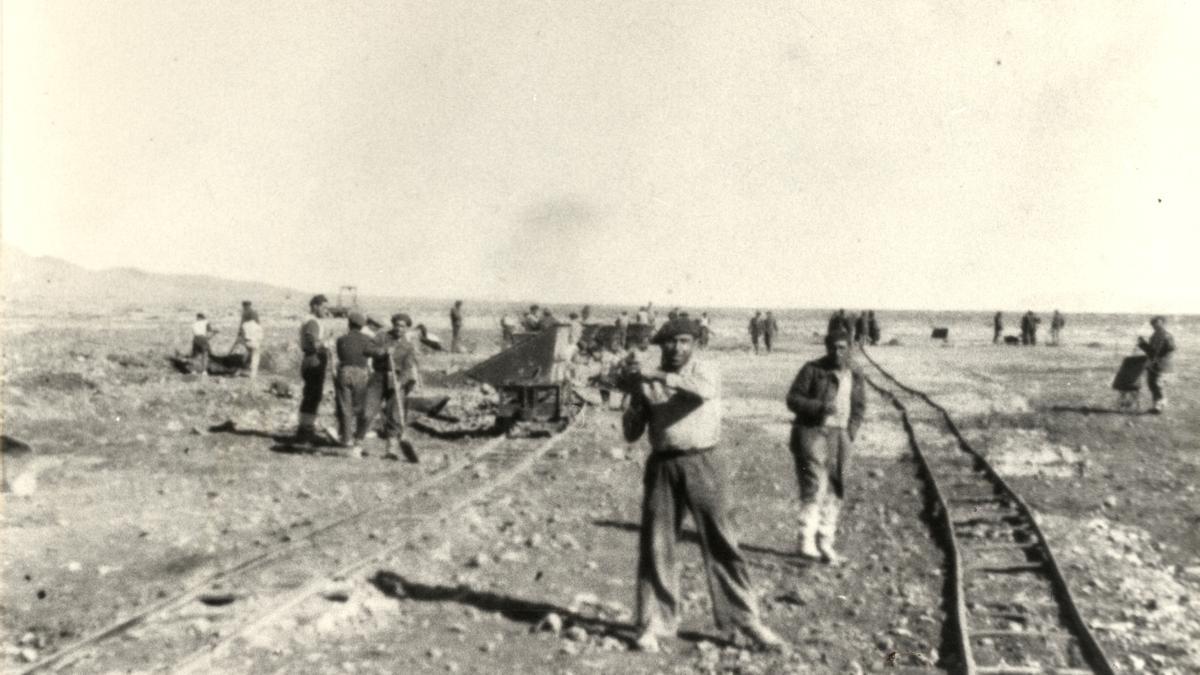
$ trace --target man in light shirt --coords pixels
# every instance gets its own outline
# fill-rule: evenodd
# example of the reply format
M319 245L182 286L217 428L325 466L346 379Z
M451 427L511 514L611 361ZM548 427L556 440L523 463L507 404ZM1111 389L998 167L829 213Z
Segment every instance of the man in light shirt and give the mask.
M193 338L191 355L194 360L194 370L204 377L208 375L208 363L211 352L210 338L218 331L211 326L204 313L198 313L192 327Z
M865 405L862 372L851 362L851 336L844 328L837 326L825 338L826 356L804 364L793 383L785 401L795 416L789 445L795 461L801 500L800 555L834 564L841 563L841 558L834 548L837 525L844 494L844 474L854 439L863 420Z
M256 379L259 367L264 332L256 312L248 317L241 325L241 340L247 351L248 358L247 367L249 378Z
M630 406L623 416L624 437L631 443L647 433L652 451L646 463L637 580L638 627L637 648L650 652L659 651L658 638L673 636L678 628L678 575L675 547L680 538L685 508L691 511L698 532L710 589L714 618L719 630L735 630L762 648L785 649L786 643L760 621L746 563L727 515L718 445L721 425L720 370L693 355L693 346L700 332L696 322L679 318L664 325L653 340L662 348L660 369L644 370L635 350L625 365L620 384L631 396Z

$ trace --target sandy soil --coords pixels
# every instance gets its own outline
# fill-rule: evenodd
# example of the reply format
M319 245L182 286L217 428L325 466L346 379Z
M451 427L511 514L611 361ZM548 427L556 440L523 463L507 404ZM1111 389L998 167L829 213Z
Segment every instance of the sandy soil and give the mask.
M856 672L950 667L943 655L943 557L925 522L925 497L896 414L874 395L850 473L851 496L843 521L844 568L809 567L794 557L798 505L786 437L789 420L782 398L797 368L819 350L805 334L769 356L754 357L729 337L706 355L720 363L725 381L724 455L734 507L765 619L796 646L790 657L756 653L726 642L712 627L698 550L690 546L683 553L684 631L658 656L628 651L643 447L621 443L618 412L594 409L532 473L463 513L454 524L389 558L318 610L302 612L266 630L229 663L242 672ZM483 442L479 439L441 440L415 431L410 437L427 460L420 465L286 453L270 436L293 428L297 402L267 392L274 378L295 383L294 316L267 317L268 334L279 336L261 380L182 378L161 357L184 344L179 316L145 313L133 317L81 318L46 329L34 321L6 323L4 338L4 432L31 444L33 453L4 456L7 478L36 475L35 483L3 496L1 605L5 669L12 670L231 563L341 514L387 503L407 486ZM911 342L873 352L900 377L929 391L952 411L977 448L988 453L1039 513L1085 613L1124 672L1198 672L1199 645L1200 519L1196 361L1184 350L1168 416L1112 415L1113 354L1084 346L1022 350L979 344L942 346ZM186 628L198 642L219 631L222 613L238 612L237 604L192 607ZM478 356L429 355L423 363L435 384ZM118 645L154 668L155 645L134 635ZM559 632L537 629L550 612L564 619ZM493 338L481 328L469 337L484 354ZM207 431L229 419L241 433ZM405 514L379 513L380 528ZM473 391L454 403L473 406ZM72 666L91 673L86 659Z

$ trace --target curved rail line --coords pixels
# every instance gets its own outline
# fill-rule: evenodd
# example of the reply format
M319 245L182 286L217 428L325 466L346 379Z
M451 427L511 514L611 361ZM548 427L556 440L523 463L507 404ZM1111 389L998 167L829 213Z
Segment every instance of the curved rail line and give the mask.
M892 389L869 377L866 381L898 410L915 456L939 508L938 517L949 549L950 581L955 596L950 604L962 672L966 675L1028 675L1045 673L1061 675L1114 674L1113 667L1081 616L1045 536L1026 503L976 450L968 444L947 410L922 391L902 383L864 350L860 352ZM935 414L928 421L943 426L953 441L939 453L936 438L920 442L905 398L928 407Z
M22 675L61 669L86 657L89 649L107 647L111 639L130 634L134 629L171 634L186 630L187 618L177 616L210 593L224 594L231 604L258 594L262 589L280 585L268 582L272 576L284 578L284 591L297 588L307 591L305 598L317 593L330 578L354 572L356 563L364 565L401 547L427 531L428 525L440 521L524 470L557 443L564 433L539 444L498 437L489 439L440 470L407 486L382 505L369 507L325 522L297 537L240 560L130 616L118 619L21 670ZM429 497L433 488L453 477L462 476L472 464L502 471L466 489L467 497L458 500ZM369 553L347 566L339 557L363 539L377 543ZM283 602L296 602L296 591L284 592L285 600L270 598L254 615L277 614ZM364 532L367 518L385 512L401 511L408 514ZM229 640L225 637L216 645L206 645L175 660L199 661L198 656ZM159 652L158 662L164 661L162 653L172 651L169 645L189 641L172 634ZM426 496L433 508L403 509L409 502ZM105 654L105 660L118 660L114 654ZM222 635L233 636L223 628ZM127 668L133 664L116 664Z

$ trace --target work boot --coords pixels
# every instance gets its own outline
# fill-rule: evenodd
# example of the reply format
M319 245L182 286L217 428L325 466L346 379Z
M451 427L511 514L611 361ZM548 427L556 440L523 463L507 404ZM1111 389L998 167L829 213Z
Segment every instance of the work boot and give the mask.
M344 451L343 456L347 458L356 459L361 459L363 455L362 449L359 445L351 443L343 444Z
M641 631L635 640L634 645L637 650L648 653L657 653L661 651L661 647L659 643L658 636L648 628Z
M790 645L777 634L758 619L754 619L750 622L738 627L738 631L755 645L759 649L765 651L784 652L789 651Z
M310 427L302 427L298 428L293 440L293 443L297 445L314 446L319 445L319 438L314 428Z
M398 444L394 438L389 437L385 439L383 455L383 459L394 460L399 460L400 457L396 450Z
M817 547L815 539L815 533L806 528L802 531L800 539L800 548L799 553L802 557L813 560L821 559L821 554Z
M821 560L827 564L833 566L839 566L844 563L844 558L835 550L833 544L834 540L833 536L817 534L817 547L819 554Z

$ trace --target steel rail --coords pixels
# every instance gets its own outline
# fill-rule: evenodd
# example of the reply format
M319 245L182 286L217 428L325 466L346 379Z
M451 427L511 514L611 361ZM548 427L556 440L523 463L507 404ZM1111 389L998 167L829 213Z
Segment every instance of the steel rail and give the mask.
M954 590L953 607L953 620L956 628L963 675L975 675L975 668L971 643L967 636L967 615L963 585L963 564L947 502L933 474L929 463L917 440L907 410L895 395L880 386L870 378L866 378L869 384L892 403L899 413L908 438L910 447L917 461L924 479L931 490L938 506L938 518L944 527L950 555L950 579Z
M348 563L331 573L319 575L296 590L286 594L237 626L217 641L192 652L176 663L171 672L180 675L189 675L195 673L225 672L214 667L214 661L228 654L235 640L243 638L286 616L300 604L318 595L331 578L345 578L381 561L430 532L432 528L443 526L450 517L522 474L577 427L572 426L565 432L553 436L522 456L515 464L491 480L438 509L409 530L405 536Z
M124 633L157 615L177 609L198 598L215 583L224 581L281 559L295 550L311 542L319 535L362 520L383 510L393 508L390 502L382 505L372 506L326 522L307 531L304 535L242 559L133 614L113 621L21 670L19 675L28 675L42 671L61 662L65 658L82 650ZM400 498L419 494L496 450L505 439L501 437L495 437L482 444L470 453L442 469L407 487Z
M1029 507L1023 499L999 474L983 455L969 445L947 409L935 401L925 392L905 384L877 362L866 350L860 348L860 352L881 375L901 390L923 402L938 413L961 451L970 456L975 466L983 471L991 484L1016 506L1022 520L1028 524L1038 543L1037 550L1043 559L1045 573L1051 583L1057 605L1065 618L1067 626L1078 641L1083 658L1097 675L1114 675L1115 671L1103 649L1093 636L1074 601L1069 585L1049 546L1048 540ZM961 597L961 555L958 549L952 519L923 454L919 450L906 408L896 395L872 379L867 378L872 387L887 397L900 412L911 443L925 473L930 477L933 488L944 513L943 520L947 525L953 547L955 587L960 596L955 607L962 607L961 621L957 625L961 631L966 631L965 601ZM960 641L969 648L964 653L964 672L972 673L973 664L969 647L970 635L960 635ZM983 672L997 672L991 667L986 667ZM1046 672L1054 672L1055 668L1048 668Z

